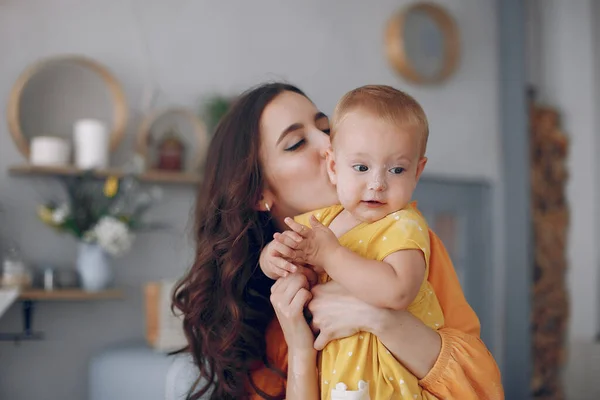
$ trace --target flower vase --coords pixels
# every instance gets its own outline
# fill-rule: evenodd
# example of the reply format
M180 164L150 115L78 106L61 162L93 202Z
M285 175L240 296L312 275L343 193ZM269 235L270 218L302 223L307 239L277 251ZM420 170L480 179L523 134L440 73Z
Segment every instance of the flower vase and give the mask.
M109 256L103 248L96 244L85 243L81 242L78 247L77 268L80 278L83 290L91 292L105 290L113 284L114 278L114 274Z

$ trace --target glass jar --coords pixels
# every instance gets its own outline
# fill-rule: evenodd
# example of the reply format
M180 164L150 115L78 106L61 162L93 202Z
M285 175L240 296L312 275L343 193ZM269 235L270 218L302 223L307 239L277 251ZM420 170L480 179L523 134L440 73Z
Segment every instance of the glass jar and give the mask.
M18 287L24 289L32 286L33 275L30 269L23 260L21 253L16 243L11 241L6 244L2 257L1 273L0 278L0 285L6 287Z

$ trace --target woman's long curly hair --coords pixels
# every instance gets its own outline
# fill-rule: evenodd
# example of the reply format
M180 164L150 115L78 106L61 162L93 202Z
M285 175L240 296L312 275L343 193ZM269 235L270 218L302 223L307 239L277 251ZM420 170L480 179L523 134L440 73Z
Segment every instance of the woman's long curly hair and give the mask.
M266 355L266 329L275 314L269 299L271 282L261 271L258 264L261 248L272 239L276 227L269 214L257 210L264 184L259 156L261 115L268 104L280 94L287 91L305 95L296 87L282 83L269 83L250 90L241 95L220 122L209 147L203 182L198 192L196 208L196 251L194 264L176 286L173 297L173 306L183 314L183 324L188 343L187 350L192 354L200 372L200 377L190 392L189 398L196 400L212 389L211 400L243 399L248 397L249 384L266 399L281 399L283 394L273 397L254 386L249 374L257 368L269 364ZM208 383L200 388L196 387L203 377Z

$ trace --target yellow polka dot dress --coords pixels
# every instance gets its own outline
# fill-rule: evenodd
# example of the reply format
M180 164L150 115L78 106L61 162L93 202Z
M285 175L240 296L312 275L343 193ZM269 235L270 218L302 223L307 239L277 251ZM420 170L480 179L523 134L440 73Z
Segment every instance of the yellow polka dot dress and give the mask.
M319 363L319 370L322 399L367 399L374 400L431 398L429 394L424 394L418 384L418 379L399 363L375 336L366 332L361 332L353 336L330 342L320 354ZM391 214L376 222L360 224L337 239L342 245L366 258L381 261L390 254L402 250L414 249L423 251L427 268L419 293L407 310L430 327L437 330L443 326L444 322L443 314L435 293L427 280L429 268L429 260L430 252L428 226L425 220L416 209L414 203L403 209ZM296 217L296 221L310 227L309 216L313 215L327 227L343 209L339 204ZM324 274L320 277L321 283L329 280L328 275Z

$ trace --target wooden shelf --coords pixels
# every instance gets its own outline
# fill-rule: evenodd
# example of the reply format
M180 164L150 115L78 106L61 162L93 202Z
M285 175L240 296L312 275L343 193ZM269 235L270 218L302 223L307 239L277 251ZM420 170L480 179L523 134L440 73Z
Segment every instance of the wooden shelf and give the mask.
M9 174L17 176L74 176L81 175L87 171L72 166L56 167L46 167L27 164L9 167ZM138 176L139 179L144 182L154 183L183 184L196 185L201 182L201 176L196 174L181 172L175 172L156 170L150 170ZM125 174L120 169L106 169L104 170L93 170L94 175L100 178L104 178L111 176L121 177Z
M21 332L6 333L4 332L0 333L0 341L14 341L15 343L23 341L43 340L44 336L43 332L34 332L32 328L33 312L35 302L40 301L84 301L121 299L124 296L122 290L114 289L96 292L87 292L80 289L59 289L52 291L47 291L40 289L28 289L20 293L18 299L21 300L23 321L23 328Z
M107 290L96 292L88 292L78 289L58 289L51 291L46 291L42 289L28 289L20 293L19 298L20 300L41 301L77 301L98 300L123 299L123 291L116 289Z

